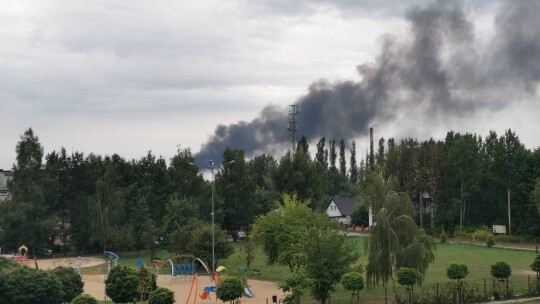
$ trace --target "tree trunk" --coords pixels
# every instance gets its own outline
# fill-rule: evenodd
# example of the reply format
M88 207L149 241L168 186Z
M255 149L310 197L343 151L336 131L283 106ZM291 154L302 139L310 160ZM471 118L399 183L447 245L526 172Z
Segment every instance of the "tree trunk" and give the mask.
M509 235L512 235L511 226L511 190L509 186L507 186L507 200L508 218L508 231Z
M420 221L420 226L423 230L423 216L424 212L423 197L423 191L420 191L419 202Z
M460 232L463 232L463 225L464 207L464 198L463 200L464 195L463 190L464 192L464 184L462 180L461 185L461 190L460 207Z
M432 189L431 203L430 214L430 218L431 222L430 223L431 229L433 230L435 226L434 220L435 216L434 212L435 200L435 191L436 190Z

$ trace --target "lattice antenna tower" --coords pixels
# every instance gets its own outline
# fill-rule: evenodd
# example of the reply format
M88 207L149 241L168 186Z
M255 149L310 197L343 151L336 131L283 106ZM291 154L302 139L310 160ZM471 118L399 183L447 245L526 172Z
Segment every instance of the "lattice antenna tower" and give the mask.
M295 147L296 143L295 138L295 133L297 130L297 117L299 114L299 110L298 105L289 105L289 114L288 127L288 131L290 131L292 135L292 152L294 156L295 151Z

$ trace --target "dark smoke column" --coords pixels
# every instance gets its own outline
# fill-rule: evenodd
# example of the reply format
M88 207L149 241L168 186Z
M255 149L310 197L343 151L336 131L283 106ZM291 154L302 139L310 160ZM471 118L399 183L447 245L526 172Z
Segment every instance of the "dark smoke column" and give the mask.
M370 125L391 125L398 114L414 111L418 119L405 128L410 133L393 135L417 136L411 133L425 120L430 124L441 124L454 118L471 116L477 111L491 111L500 110L524 98L536 97L536 90L540 76L540 1L530 0L504 1L495 20L495 37L486 47L476 45L473 23L469 19L461 2L439 1L423 7L417 6L409 9L405 15L410 24L410 36L402 37L385 36L381 50L374 63L358 65L360 81L338 81L334 83L321 80L310 85L306 94L296 102L303 113L297 118L303 135L313 142L321 137L350 139L367 135ZM271 153L282 154L290 140L286 130L287 122L287 110L272 106L266 106L254 121L219 126L196 156L200 164L212 159L219 163L225 148L243 149L248 157L258 153Z

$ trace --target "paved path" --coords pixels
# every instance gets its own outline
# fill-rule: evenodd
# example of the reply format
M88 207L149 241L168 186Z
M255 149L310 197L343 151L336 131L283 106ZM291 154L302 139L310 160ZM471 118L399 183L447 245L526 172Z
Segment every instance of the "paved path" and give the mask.
M540 297L536 297L532 298L524 298L512 300L504 301L497 301L487 302L487 304L493 304L510 303L522 303L531 301L536 300L540 300Z

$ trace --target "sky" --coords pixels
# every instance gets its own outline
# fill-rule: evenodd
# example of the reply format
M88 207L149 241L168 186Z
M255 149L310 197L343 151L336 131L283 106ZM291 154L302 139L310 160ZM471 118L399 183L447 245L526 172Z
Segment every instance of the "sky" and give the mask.
M219 158L219 151L226 146L245 149L248 155L265 152L283 154L290 146L286 125L288 104L300 104L298 135L306 134L312 142L321 137L355 139L361 152L367 150L369 126L375 127L375 137L410 137L443 139L448 130L486 134L492 129L500 133L511 127L529 149L540 147L540 98L538 94L540 73L540 5L535 1L464 1L275 0L117 1L33 1L19 0L1 2L0 20L0 169L10 169L15 161L15 145L24 131L31 126L47 153L61 149L106 155L117 153L128 159L143 157L148 150L169 160L181 146L197 153L200 162Z

